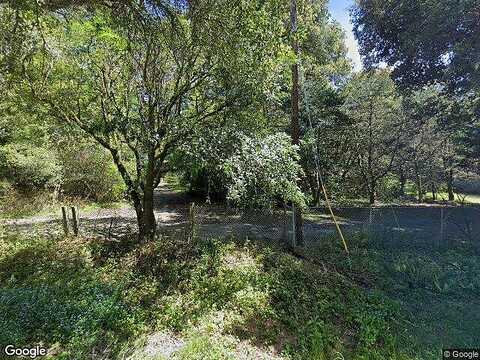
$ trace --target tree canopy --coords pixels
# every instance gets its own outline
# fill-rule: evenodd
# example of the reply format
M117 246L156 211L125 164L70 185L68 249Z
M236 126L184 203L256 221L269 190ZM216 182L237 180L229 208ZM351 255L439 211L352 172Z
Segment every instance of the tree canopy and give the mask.
M480 89L480 0L462 0L458 1L444 0L435 1L421 0L384 1L368 0L358 0L352 11L355 34L360 44L361 54L367 67L384 63L394 67L392 76L402 84L408 86L415 86L436 81L445 81L457 92L465 92L471 89Z

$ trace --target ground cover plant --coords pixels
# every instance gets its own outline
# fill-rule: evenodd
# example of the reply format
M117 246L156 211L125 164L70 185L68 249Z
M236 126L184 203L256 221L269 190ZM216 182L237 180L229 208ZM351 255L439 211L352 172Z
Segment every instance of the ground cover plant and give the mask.
M51 358L68 359L141 357L144 349L140 340L155 332L163 332L181 339L182 343L170 357L182 359L229 359L242 358L330 359L341 353L345 359L435 359L441 346L453 340L463 346L474 346L478 332L478 320L472 312L478 305L479 269L474 251L468 248L457 251L431 252L406 247L394 253L381 242L361 234L352 242L351 257L346 257L335 243L328 239L304 258L290 253L279 245L245 241L206 239L176 239L165 236L154 242L138 246L133 236L117 242L85 238L51 238L33 234L29 236L3 233L0 260L0 276L3 286L0 293L0 307L4 316L1 322L1 342L22 345L39 343L50 349Z
M2 239L0 270L2 285L0 306L4 315L1 323L2 343L29 344L33 341L49 347L53 358L114 358L126 350L134 339L153 331L165 330L186 338L186 344L175 356L182 358L226 358L227 353L232 359L241 349L238 344L246 340L263 349L274 348L273 354L290 358L330 358L336 352L347 352L354 358L392 356L397 352L395 338L390 328L391 321L397 317L397 305L363 288L340 273L298 258L277 247L235 241L201 240L185 243L181 240L167 238L141 246L127 239L121 244L81 238L75 239L44 238L35 236L20 237L14 234L5 234ZM219 350L211 354L209 343ZM181 243L182 252L175 251Z
M381 233L358 233L350 237L352 257L346 258L341 255L341 249L336 238L326 238L323 246L315 249L313 257L334 265L340 271L345 271L353 277L360 277L361 282L379 291L384 298L394 301L403 317L393 325L400 340L409 350L410 355L416 354L421 359L437 359L441 349L452 343L459 344L465 348L474 347L478 340L478 318L474 309L479 307L478 296L480 289L478 281L479 269L477 261L478 257L478 245L469 243L454 247L448 246L439 247L432 243L417 243L408 236L401 236L394 239Z

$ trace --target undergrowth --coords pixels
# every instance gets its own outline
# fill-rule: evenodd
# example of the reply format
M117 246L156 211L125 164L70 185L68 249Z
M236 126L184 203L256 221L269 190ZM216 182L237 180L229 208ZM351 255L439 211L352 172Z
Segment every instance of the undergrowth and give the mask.
M78 207L82 214L93 213L102 209L116 209L130 206L126 201L104 202L96 202L91 200L73 197L59 196L54 192L46 190L29 193L22 193L10 187L7 191L3 192L0 187L0 219L20 219L29 218L37 216L47 216L58 215L62 206L74 206Z
M480 300L480 277L479 246L478 241L468 242L457 240L442 245L416 242L409 236L395 236L379 233L349 234L350 256L346 257L336 237L325 238L320 245L312 249L309 257L314 261L319 261L327 267L333 267L338 271L368 289L375 289L384 299L388 299L397 304L401 318L391 324L394 331L397 335L398 344L412 356L417 356L423 360L437 359L442 349L455 347L460 348L472 348L478 345L480 338Z
M410 320L402 315L402 298L390 296L379 281L382 273L388 274L391 282L408 285L409 280L420 289L447 293L461 286L476 294L478 283L473 286L443 281L441 272L435 280L431 274L435 266L424 259L412 265L412 259L400 256L389 270L378 259L380 250L365 251L367 240L359 238L349 261L334 246L312 253L313 261L301 259L276 246L248 242L209 240L185 240L163 236L154 242L138 245L132 236L119 242L103 241L84 238L48 239L33 235L29 237L5 233L0 242L0 312L4 315L0 322L0 345L12 343L18 346L41 344L50 349L50 357L58 359L105 359L128 358L132 353L136 339L156 331L170 332L184 339L185 345L173 355L177 359L258 359L262 358L313 359L424 359L411 354L400 329Z

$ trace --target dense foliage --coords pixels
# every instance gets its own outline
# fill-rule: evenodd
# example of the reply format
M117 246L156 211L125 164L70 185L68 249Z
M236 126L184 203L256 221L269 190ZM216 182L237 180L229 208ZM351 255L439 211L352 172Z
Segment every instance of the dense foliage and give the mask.
M230 178L228 198L239 205L246 207L252 206L257 207L272 207L277 202L289 202L301 205L305 204L301 190L297 185L302 170L298 162L299 158L296 147L290 144L289 136L282 134L269 136L263 139L244 138L240 147L234 155L226 161L225 168L226 175Z
M157 3L146 8L126 2L120 6L126 13L121 17L105 2L92 2L93 7L73 6L69 3L45 3L43 7L19 7L16 2L1 5L5 31L1 56L7 71L1 81L7 95L2 104L3 113L0 140L4 143L2 176L19 187L48 188L52 182L65 194L106 201L117 200L125 194L136 208L141 239L155 228L153 213L153 190L169 170L181 174L187 189L223 201L229 194L244 206L265 205L266 198L288 203L304 197L319 205L323 197L321 178L337 201L366 198L370 203L403 199L414 194L422 202L428 189L434 198L446 191L449 200L455 200L455 174L478 170L475 136L478 127L477 100L473 92L461 97L445 93L442 85L407 91L397 88L387 77L397 78L404 67L351 75L341 31L329 18L325 2L299 2L298 56L292 53L288 25L289 2L241 2L232 8L224 1L191 3ZM290 182L278 181L277 167L257 167L263 182L251 171L248 179L239 154L247 139L272 139L273 134L290 131L290 64L301 63L301 143L299 163L303 169L297 185L304 195L293 197ZM354 11L357 34L365 54L382 54L372 50L367 40L383 36L377 26L380 22L386 32L391 24L361 10L375 5L360 2ZM86 144L97 143L95 150L66 144L60 148L54 146L74 128L76 136ZM21 136L6 122L20 112L24 120L14 120L27 129L43 130L41 138L26 129ZM284 140L269 144L279 153L290 152ZM431 65L430 80L447 81ZM241 192L238 179L231 179L240 173L244 173ZM34 140L43 150L27 149ZM264 201L259 202L251 192L264 194ZM34 164L40 161L49 165L35 170ZM469 77L469 88L473 90L476 80ZM119 177L107 162L112 159ZM398 36L413 37L408 30ZM11 57L13 49L23 56ZM452 60L444 70L458 64ZM13 33L16 22L20 31ZM407 11L401 6L394 11ZM469 21L467 17L453 21Z
M456 1L444 0L432 2L424 0L390 1L359 0L352 12L355 31L365 62L368 66L377 65L383 62L394 67L393 76L402 83L411 86L445 80L455 92L465 92L473 89L478 92L480 83L479 72L480 45L478 38L480 31L479 15L480 5L479 0L466 0Z

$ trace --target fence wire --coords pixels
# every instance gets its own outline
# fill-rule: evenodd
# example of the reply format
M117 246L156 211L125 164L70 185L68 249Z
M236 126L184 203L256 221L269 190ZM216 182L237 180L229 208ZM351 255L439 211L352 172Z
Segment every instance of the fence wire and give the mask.
M337 207L333 209L340 227L348 242L354 244L359 234L365 235L385 246L408 246L453 248L465 244L476 246L480 250L480 206L382 206L380 207ZM290 245L294 244L293 213L291 207L279 208L272 210L242 210L227 206L202 204L193 206L186 204L175 208L163 208L155 211L159 232L173 234L177 236L191 236L193 232L198 237L252 239L280 242ZM110 238L118 238L125 234L133 234L137 228L134 209L121 209L102 213L80 214L80 233ZM340 239L334 222L326 208L309 208L303 212L303 233L306 246L319 246L325 242ZM60 212L58 217L32 220L27 219L7 221L1 225L12 232L30 232L33 225L48 235L63 234Z
M480 208L463 206L383 206L381 207L338 207L333 210L341 229L347 238L354 241L358 234L363 234L375 239L386 246L405 245L412 246L453 247L467 243L480 246ZM294 244L293 213L291 208L269 210L241 210L224 206L201 205L194 208L194 216L197 235L203 237L235 237L239 239L261 239L269 241L279 241ZM309 208L304 213L303 233L306 246L321 245L323 241L330 241L339 234L327 208ZM183 217L187 227L191 217L186 210Z

